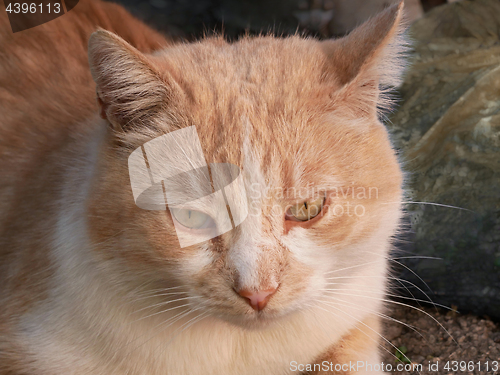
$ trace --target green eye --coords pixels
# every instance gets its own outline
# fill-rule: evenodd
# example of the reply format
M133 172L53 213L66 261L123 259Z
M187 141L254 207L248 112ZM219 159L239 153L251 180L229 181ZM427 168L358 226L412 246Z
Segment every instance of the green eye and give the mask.
M320 197L319 199L307 201L290 207L286 214L286 215L289 220L304 221L308 221L319 215L323 208L325 199L324 197Z
M212 218L208 215L202 212L194 210L170 208L171 213L176 221L183 226L190 229L202 229L210 227L214 225Z

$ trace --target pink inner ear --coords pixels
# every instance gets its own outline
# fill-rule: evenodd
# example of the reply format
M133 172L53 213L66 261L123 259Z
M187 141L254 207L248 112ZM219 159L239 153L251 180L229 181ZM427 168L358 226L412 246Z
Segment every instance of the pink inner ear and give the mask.
M107 119L106 111L107 109L107 105L103 102L98 93L97 94L97 100L99 107L100 111L99 112L101 118L103 119Z
M97 86L101 117L105 118L114 126L120 129L134 121L139 122L144 118L148 118L164 103L167 96L167 87L159 77L151 57L143 54L120 37L110 32L103 30L98 30L92 34L89 40L89 62L92 76Z

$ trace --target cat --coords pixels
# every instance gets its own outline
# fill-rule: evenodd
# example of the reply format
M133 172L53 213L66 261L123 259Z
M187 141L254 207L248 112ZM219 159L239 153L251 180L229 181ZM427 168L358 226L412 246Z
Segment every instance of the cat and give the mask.
M381 315L388 271L387 259L401 216L403 173L384 126L379 120L380 108L390 106L385 90L398 84L403 71L402 53L405 47L402 4L391 6L341 39L321 41L303 37L246 36L230 44L218 35L190 43L173 43L137 20L116 4L83 0L66 15L38 27L12 35L3 9L0 24L0 157L2 168L0 185L0 375L163 374L349 374L382 373L383 369L368 367L380 364ZM194 128L206 162L237 166L242 178L249 215L231 230L195 245L181 247L178 230L196 238L207 228L218 225L211 207L191 205L175 210L148 210L137 206L131 188L130 155L150 141L190 128ZM182 152L168 155L181 166L189 162ZM148 154L149 168L155 161L155 154ZM178 146L190 151L190 142ZM200 180L190 179L193 190Z

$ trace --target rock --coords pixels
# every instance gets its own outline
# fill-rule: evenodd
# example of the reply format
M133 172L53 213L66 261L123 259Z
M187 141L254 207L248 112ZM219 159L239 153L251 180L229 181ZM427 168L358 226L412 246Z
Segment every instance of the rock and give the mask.
M399 2L399 0L329 0L319 1L312 0L299 3L299 10L293 13L298 20L301 27L319 33L324 37L337 36L342 36L349 32L362 23L385 9L389 5ZM404 0L405 6L405 19L410 23L423 16L423 10L420 0Z
M332 21L329 26L330 35L343 35L362 23L374 15L384 10L388 5L399 2L398 0L336 0L332 9L334 14ZM412 22L419 18L423 15L423 11L422 6L419 0L405 0L405 17L408 22Z
M408 174L409 202L430 202L446 206L426 204L409 204L407 208L408 220L412 233L411 243L404 248L419 257L435 257L441 260L425 258L407 259L402 261L423 279L434 293L429 293L434 302L450 306L455 304L460 312L468 311L500 318L500 0L466 0L435 8L411 27L410 34L414 40L413 63L400 90L401 107L391 118L390 128L395 144L400 150ZM410 272L404 271L403 277L425 289L420 280ZM419 298L426 299L418 290L410 290Z
M389 323L384 331L384 336L387 340L391 341L395 339L401 335L402 331L402 325L400 324L393 324L392 321L390 325Z
M251 1L215 0L182 1L174 0L118 0L118 2L127 7L132 13L172 38L193 40L203 35L222 31L228 39L234 39L246 34L256 34L272 32L278 35L293 35L298 31L307 35L314 35L324 37L341 36L384 9L389 5L400 0L255 0ZM420 0L405 0L405 16L409 23L422 16L423 12Z

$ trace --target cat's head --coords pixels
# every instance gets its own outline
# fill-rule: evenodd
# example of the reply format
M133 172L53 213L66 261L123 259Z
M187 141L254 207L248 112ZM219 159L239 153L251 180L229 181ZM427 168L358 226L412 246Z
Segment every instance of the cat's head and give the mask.
M153 299L160 310L188 307L248 327L260 326L277 318L316 305L332 286L332 277L342 277L341 288L352 287L364 276L374 290L383 290L389 243L399 221L402 190L402 174L384 126L379 120L379 109L389 104L382 90L397 84L401 74L400 54L403 48L401 33L402 4L389 8L342 39L322 41L296 36L286 38L264 37L247 37L230 44L220 38L208 38L192 44L178 44L151 55L144 55L112 33L100 30L92 35L89 46L90 65L97 88L102 117L109 122L111 131L89 207L90 234L96 256L111 265L110 279L138 288L140 294L150 289L159 290ZM127 161L131 153L153 139L191 126L195 127L206 163L229 163L240 168L246 201L238 204L248 206L248 214L244 221L226 233L187 247L181 247L175 228L195 238L217 228L221 208L209 203L189 202L179 210L144 210L134 203ZM196 143L186 141L174 152L166 147L160 150L185 169ZM189 178L178 189L188 192L207 187L205 178ZM149 165L162 158L153 152L147 155Z

